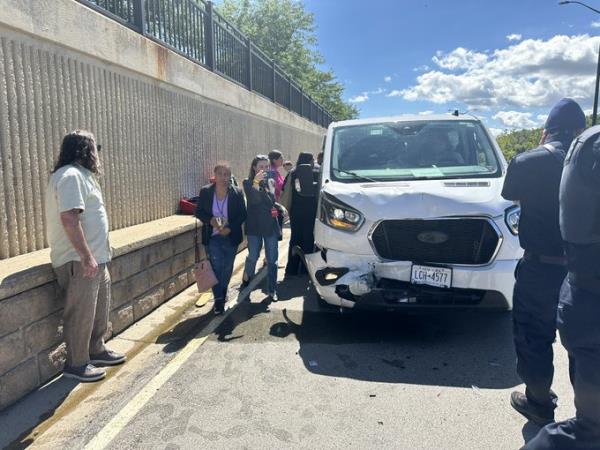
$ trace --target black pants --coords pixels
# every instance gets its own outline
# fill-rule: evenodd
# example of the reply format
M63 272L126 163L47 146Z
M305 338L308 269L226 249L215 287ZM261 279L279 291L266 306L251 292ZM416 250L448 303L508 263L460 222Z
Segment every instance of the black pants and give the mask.
M570 360L574 363L573 379L575 395L576 417L567 421L551 424L540 430L537 436L523 448L530 450L551 450L600 449L600 292L592 292L574 286L566 279L560 294L560 302L558 310L558 325L562 343L568 352Z
M530 260L521 260L516 273L516 281L513 298L513 326L515 347L517 355L517 372L526 385L526 394L529 401L540 406L553 410L556 406L556 396L551 390L554 371L552 346L556 338L557 318L557 311L561 286L566 274L566 269L561 266L546 264Z
M299 275L302 264L300 257L292 254L292 250L294 246L299 246L305 254L314 252L314 234L315 212L311 210L302 210L292 215L290 219L291 230L291 234L289 246L288 260L285 271L285 275Z

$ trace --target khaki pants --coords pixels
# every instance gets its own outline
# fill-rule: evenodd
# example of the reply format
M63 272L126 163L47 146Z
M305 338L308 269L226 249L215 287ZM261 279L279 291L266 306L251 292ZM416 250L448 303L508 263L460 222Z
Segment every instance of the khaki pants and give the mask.
M82 264L77 261L73 261L54 269L65 301L63 323L63 334L67 347L67 366L74 367L82 366L88 363L90 359L90 354L97 354L105 351L104 336L107 332L110 301L110 290L111 280L106 264L100 264L98 274L93 278L84 278Z

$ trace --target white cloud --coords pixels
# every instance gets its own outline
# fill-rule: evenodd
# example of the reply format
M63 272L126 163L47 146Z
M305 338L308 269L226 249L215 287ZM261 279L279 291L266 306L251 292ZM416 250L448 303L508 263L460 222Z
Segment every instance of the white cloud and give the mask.
M494 128L492 127L488 129L490 130L490 131L494 137L497 137L506 131L505 129L498 128Z
M593 113L593 109L586 109L585 108L584 113L586 116L591 116Z
M400 97L404 95L404 91L398 90L393 90L386 95L388 97Z
M417 114L421 115L429 115L434 114L434 111L430 110L425 110L427 111L422 111Z
M539 114L538 116L537 114L537 119L540 125L545 123L547 119L548 115L549 114Z
M500 111L493 116L492 115L492 119L498 120L507 127L512 128L524 129L525 128L532 128L537 127L538 123L531 119L532 113L528 112L506 111Z
M506 36L507 40L510 41L521 41L522 39L522 35L520 34L514 33Z
M421 66L413 68L413 71L418 72L423 72L428 71L431 69L430 66L426 65L421 65Z
M428 101L438 104L461 102L470 108L514 109L518 108L549 107L561 98L570 97L577 100L588 99L594 88L594 78L596 69L597 49L600 42L600 36L592 37L588 35L570 36L558 35L548 40L528 39L502 49L495 50L488 55L461 48L455 50L447 54L437 54L433 59L441 69L429 71L418 76L415 85L401 91L393 91L395 96L400 96L409 101Z
M363 93L350 98L348 101L351 103L362 103L367 101L368 99L369 101L369 96L367 92L365 92Z
M385 91L386 93L386 89L380 87L375 90L367 92L366 94L379 95L384 93Z
M593 28L600 28L600 21L595 21L590 24L590 26Z
M384 79L385 82L388 83L392 81L392 77L390 76L385 76Z
M441 68L450 70L452 71L462 69L471 69L482 65L486 63L488 59L487 55L483 53L474 52L461 47L459 47L447 54L440 51L432 58L432 61Z

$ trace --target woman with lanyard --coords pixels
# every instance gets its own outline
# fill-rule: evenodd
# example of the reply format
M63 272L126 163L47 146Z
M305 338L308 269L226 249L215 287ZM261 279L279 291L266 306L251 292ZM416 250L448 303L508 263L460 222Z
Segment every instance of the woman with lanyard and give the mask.
M202 188L199 197L196 215L203 223L202 232L202 243L206 250L218 283L213 289L215 309L215 315L223 313L228 291L228 287L232 274L234 262L238 247L243 240L242 225L246 219L247 215L243 194L239 188L231 186L231 170L228 162L220 162L214 168L215 182Z
M246 260L242 287L247 286L250 280L254 275L257 262L264 242L268 273L268 294L272 302L278 300L276 291L277 283L278 255L278 242L281 235L281 230L278 220L279 214L285 214L284 209L276 203L274 180L267 176L270 166L269 158L265 155L258 155L253 159L250 169L248 179L244 180L243 185L248 204L249 215L246 224L246 232L248 243L248 256Z

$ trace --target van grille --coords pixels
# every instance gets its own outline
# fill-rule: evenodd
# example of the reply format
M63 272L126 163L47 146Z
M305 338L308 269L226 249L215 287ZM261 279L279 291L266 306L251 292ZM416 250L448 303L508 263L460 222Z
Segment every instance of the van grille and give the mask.
M457 219L411 220L386 220L378 224L371 236L373 246L380 257L389 260L447 264L474 265L483 265L491 262L498 247L500 238L498 233L487 218L459 218Z

